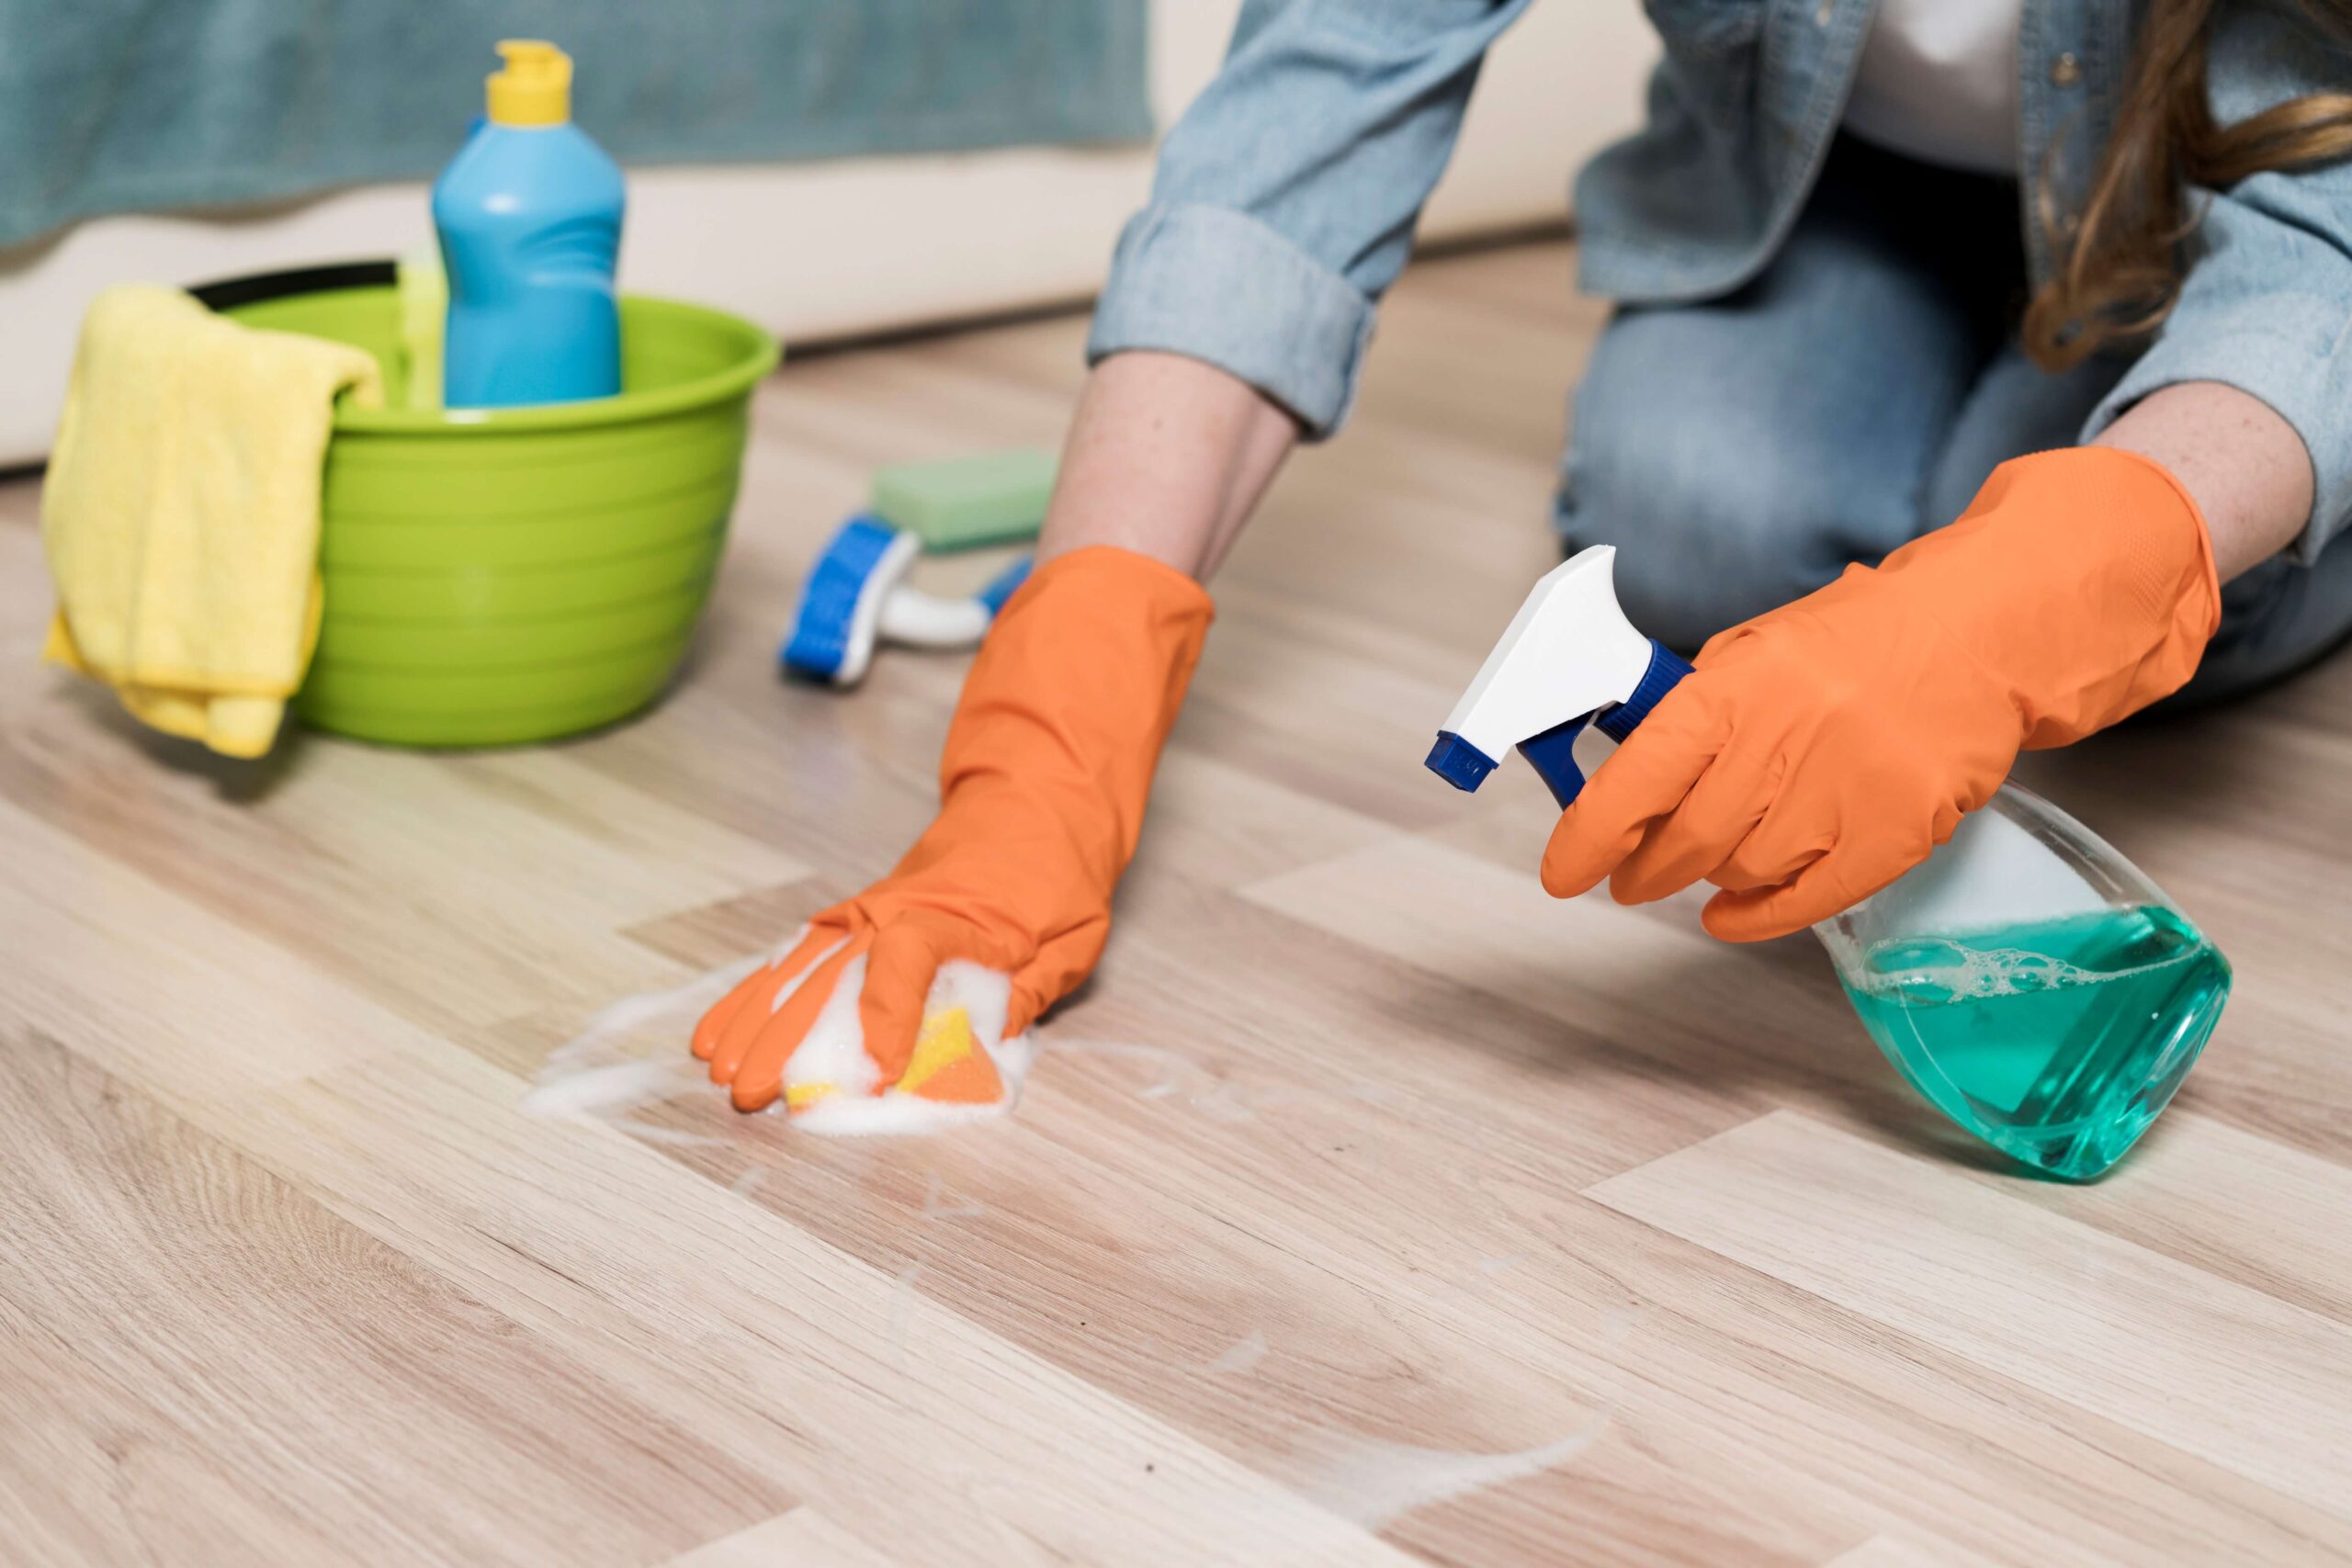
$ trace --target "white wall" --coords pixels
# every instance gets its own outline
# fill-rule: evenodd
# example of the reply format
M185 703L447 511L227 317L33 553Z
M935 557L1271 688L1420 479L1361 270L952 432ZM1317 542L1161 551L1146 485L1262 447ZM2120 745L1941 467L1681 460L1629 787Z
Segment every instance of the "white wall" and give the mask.
M1148 149L1035 149L793 164L633 169L622 269L625 288L713 303L758 320L790 342L1082 298L1095 289L1120 223L1145 199L1151 167ZM111 217L0 254L0 465L36 459L46 449L82 310L100 288L121 280L191 283L313 263L390 255L431 243L424 185L391 185L220 214ZM1592 148L1634 122L1652 42L1635 5L1595 6L1560 0L1535 7L1490 58L1454 163L1430 208L1424 233L1450 237L1517 226L1563 212L1569 173ZM1216 66L1239 0L1153 0L1151 81L1159 122L1170 124Z

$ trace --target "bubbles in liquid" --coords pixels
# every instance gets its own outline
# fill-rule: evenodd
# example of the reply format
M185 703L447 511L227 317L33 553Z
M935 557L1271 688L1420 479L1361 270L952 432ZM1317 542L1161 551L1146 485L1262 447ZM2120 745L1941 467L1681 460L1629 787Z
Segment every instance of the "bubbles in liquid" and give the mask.
M1975 948L1950 937L1929 936L1896 939L1875 946L1866 956L1867 991L1918 1006L2032 994L2074 987L2098 985L2180 961L2188 955L2186 950L2118 953L2120 962L2092 970L2048 953L2010 947Z
M2113 1164L2163 1109L2203 1047L2229 990L2230 967L2211 943L2172 910L2146 906L1984 930L1905 936L1877 943L1863 954L1859 973L1840 974L1858 1014L1881 1047L1916 1089L1962 1126L2036 1169L2069 1179L2088 1179Z

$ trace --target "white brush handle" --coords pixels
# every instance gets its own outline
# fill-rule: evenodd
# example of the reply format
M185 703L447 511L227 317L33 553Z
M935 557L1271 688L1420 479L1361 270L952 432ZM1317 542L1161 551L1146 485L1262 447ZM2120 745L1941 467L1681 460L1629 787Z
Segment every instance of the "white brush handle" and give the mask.
M988 606L974 598L948 599L903 586L892 590L882 605L878 629L883 639L899 645L934 649L951 649L978 647L992 620Z

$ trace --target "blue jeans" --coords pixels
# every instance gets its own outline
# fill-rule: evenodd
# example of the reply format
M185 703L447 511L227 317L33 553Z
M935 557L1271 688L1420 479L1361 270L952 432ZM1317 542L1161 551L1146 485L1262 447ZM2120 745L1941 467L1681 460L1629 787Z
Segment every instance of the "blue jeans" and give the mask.
M1623 308L1602 334L1579 387L1555 516L1566 545L1616 544L1619 595L1636 626L1688 651L1722 629L1821 587L1851 561L1874 562L1903 543L1957 517L1995 467L2012 457L2080 442L2086 421L2130 362L2108 357L2054 376L2034 367L2017 344L2015 326L2026 292L2016 182L1926 167L1849 141L1838 142L1785 248L1757 280L1718 301ZM2278 557L2225 587L2223 624L2186 697L2222 696L2275 680L2313 660L2352 632L2352 547L2336 540L2310 569Z

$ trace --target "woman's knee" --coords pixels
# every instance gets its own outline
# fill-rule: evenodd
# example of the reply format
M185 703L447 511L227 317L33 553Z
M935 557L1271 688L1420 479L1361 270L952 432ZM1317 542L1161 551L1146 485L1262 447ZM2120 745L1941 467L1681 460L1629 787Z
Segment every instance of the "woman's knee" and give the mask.
M1620 599L1635 626L1678 649L1692 650L1717 632L1813 591L1834 577L1854 552L1846 510L1826 483L1782 451L1739 448L1722 427L1710 434L1682 421L1665 419L1578 441L1569 458L1555 513L1564 545L1571 550L1605 543L1618 547L1614 574Z

